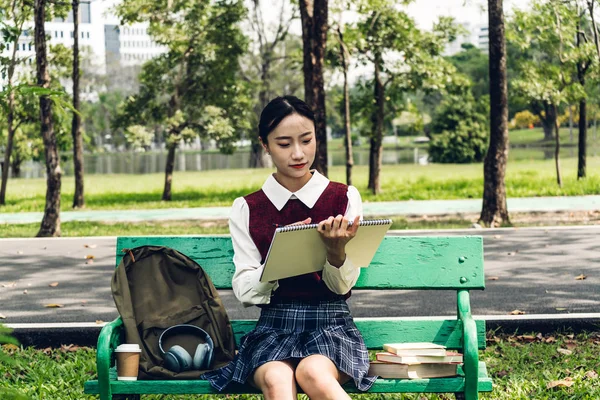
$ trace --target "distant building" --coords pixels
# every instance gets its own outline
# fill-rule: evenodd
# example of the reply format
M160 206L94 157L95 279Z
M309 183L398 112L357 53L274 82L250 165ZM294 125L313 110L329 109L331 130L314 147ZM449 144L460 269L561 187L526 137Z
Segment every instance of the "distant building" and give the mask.
M444 55L450 56L462 51L462 44L469 43L477 47L481 50L487 52L488 50L488 27L477 24L473 24L469 22L462 22L460 24L465 32L458 36L456 40L448 44L445 49Z
M153 42L147 32L148 24L135 24L131 26L126 26L106 24L107 19L103 14L104 7L99 0L92 0L80 2L79 46L81 61L81 70L91 75L112 76L121 69L141 64L165 51L164 47L159 46ZM15 84L23 80L35 73L35 61L34 28L33 21L26 23L25 29L18 42L17 49L17 57L23 60L15 70ZM56 18L45 23L48 49L51 45L62 44L71 49L73 45L73 15L70 11L66 18ZM94 101L103 87L93 87L91 81L82 81L81 92L82 100ZM13 43L4 43L4 50L0 53L1 57L12 57ZM7 71L1 71L0 76L0 91L7 85ZM66 79L62 84L69 92L72 87L71 79Z
M477 45L481 51L485 52L489 52L489 29L487 25L483 26L479 26Z
M165 47L158 44L152 40L147 31L148 27L148 23L140 23L129 26L115 25L104 25L105 46L106 54L106 64L110 70L119 66L130 66L142 64L151 59L166 51Z

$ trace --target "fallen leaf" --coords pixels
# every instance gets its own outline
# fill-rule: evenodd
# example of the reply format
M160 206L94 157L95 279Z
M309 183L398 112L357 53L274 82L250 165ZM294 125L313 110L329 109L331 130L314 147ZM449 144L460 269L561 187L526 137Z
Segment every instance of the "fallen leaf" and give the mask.
M61 345L61 351L66 352L74 352L79 350L80 348L81 347L73 344L65 345L63 345L65 344Z
M571 355L572 353L572 351L567 349L559 348L558 347L557 351L562 354L565 355Z
M97 245L95 244L89 244L91 245L85 244L84 246L85 248L89 248L93 249L97 247Z
M573 338L574 340L574 334L567 334L566 336L567 338L572 340Z
M51 287L55 287L58 286L59 283L57 282L52 282L54 283L51 283L47 286Z
M499 277L495 276L491 277L489 277L488 280L492 280L494 281L499 279Z
M96 324L102 324L105 322L101 320L96 320Z
M493 238L498 239L502 238L502 235L494 235Z
M508 375L508 372L506 370L502 370L500 371L494 375L499 378L502 378Z
M50 304L45 304L44 307L49 308L60 308L65 307L61 304L53 303L48 303Z
M41 351L47 355L50 355L52 351L52 348L50 347L48 347L44 349Z
M94 260L92 259L90 259L85 262L86 265L93 264L94 262Z
M577 280L584 280L588 277L586 275L582 274L578 276L574 279Z
M536 340L536 337L531 335L519 335L521 336L517 336L517 339L524 341L531 342Z
M16 282L9 282L1 285L3 286L1 287L6 287L4 288L10 287L14 287L16 286Z
M525 312L517 309L512 311L511 310L510 315L521 315L525 314Z
M0 319L6 319L6 316L2 314L0 314Z
M540 333L539 332L536 336L537 339L541 340L543 339L543 335Z
M565 380L561 380L553 381L549 382L546 387L549 389L556 387L569 387L573 385L574 383L572 380L568 379L563 379Z
M558 307L554 309L558 311L564 311L568 309L566 308Z
M95 258L94 255L86 255L86 257L85 258L89 260L90 259L94 259Z
M546 344L547 343L552 343L556 342L556 341L555 337L551 336L549 337L544 340Z
M566 343L566 345L567 349L572 350L577 347L577 344L575 343Z
M598 373L595 372L597 371L591 370L585 373L585 377L589 379L597 379L598 377Z
M5 349L5 350L14 352L15 351L19 350L19 346L18 346L14 344L5 344L1 346Z
M23 254L23 251L19 250L18 252L17 250L17 254Z
M28 294L28 292L26 288L24 291L23 289L23 294Z

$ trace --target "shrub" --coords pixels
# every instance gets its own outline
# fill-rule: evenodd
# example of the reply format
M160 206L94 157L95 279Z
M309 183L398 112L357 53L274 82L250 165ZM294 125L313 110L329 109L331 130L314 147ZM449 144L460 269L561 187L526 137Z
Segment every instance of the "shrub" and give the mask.
M528 110L524 110L515 114L513 121L511 121L511 125L517 128L523 129L540 124L540 118L532 113Z
M486 117L483 113L486 108L485 104L478 104L469 91L461 95L451 95L446 97L439 106L432 124L433 131L439 134L433 135L429 145L429 157L432 162L441 163L462 163L481 162L484 158L487 146L487 126Z
M429 145L429 156L432 162L441 163L464 163L481 162L485 156L487 145L487 135L485 129L477 122L460 121L453 131L445 131L440 134L434 135Z

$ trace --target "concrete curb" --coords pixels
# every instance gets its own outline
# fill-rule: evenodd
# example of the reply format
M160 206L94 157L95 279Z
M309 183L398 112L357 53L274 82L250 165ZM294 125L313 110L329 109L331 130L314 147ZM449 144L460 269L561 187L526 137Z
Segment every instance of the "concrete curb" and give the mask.
M558 332L578 333L584 331L600 331L600 313L581 313L579 314L539 314L506 316L502 315L487 315L473 316L477 320L485 320L487 330L502 333L540 333L544 334ZM58 347L62 344L75 344L81 346L95 347L100 332L105 323L100 324L92 323L63 323L25 324L6 324L5 326L13 330L12 335L24 346L33 346L38 348L53 347ZM437 316L433 317L406 317L406 319L420 319L424 318L443 319L455 318L455 316Z

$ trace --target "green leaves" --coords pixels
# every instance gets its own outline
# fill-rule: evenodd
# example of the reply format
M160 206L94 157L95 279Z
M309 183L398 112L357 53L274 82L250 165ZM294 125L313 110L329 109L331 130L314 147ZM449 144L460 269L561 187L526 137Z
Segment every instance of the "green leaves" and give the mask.
M116 9L123 22L149 21L148 32L155 41L167 46L167 52L145 64L139 77L141 87L139 93L126 99L113 125L122 128L134 125L156 124L165 131L168 145L176 145L182 140L187 141L199 135L216 141L226 153L232 151L234 139L246 128L243 119L248 114L242 109L247 106L245 89L238 79L238 59L245 51L247 42L238 25L245 11L242 1L230 1L200 2L181 0L154 2L143 0L132 0L120 4ZM137 126L127 134L134 144L134 138L146 137Z

